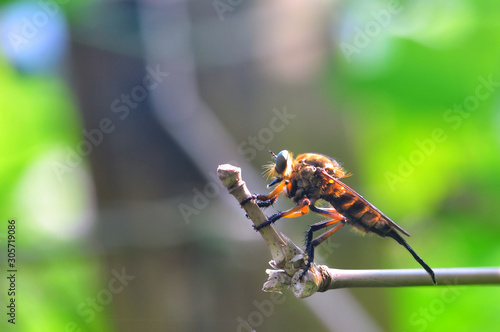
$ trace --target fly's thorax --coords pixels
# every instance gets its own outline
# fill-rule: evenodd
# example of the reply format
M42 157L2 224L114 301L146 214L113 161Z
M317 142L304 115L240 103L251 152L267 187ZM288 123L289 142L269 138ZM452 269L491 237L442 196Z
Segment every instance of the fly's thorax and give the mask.
M317 168L313 166L302 163L296 163L292 174L293 186L294 190L289 197L293 197L294 200L298 200L304 197L308 197L309 199L318 198L320 194L320 191L323 186L323 180L317 173Z
M315 153L306 153L298 156L295 162L298 164L310 165L316 167L321 168L331 175L337 178L341 178L347 175L346 173L338 162L334 159L324 155Z

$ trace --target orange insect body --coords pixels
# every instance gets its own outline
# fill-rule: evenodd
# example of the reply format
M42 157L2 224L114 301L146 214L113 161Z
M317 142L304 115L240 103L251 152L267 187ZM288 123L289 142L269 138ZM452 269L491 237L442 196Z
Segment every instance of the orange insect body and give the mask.
M325 155L314 153L304 153L294 159L292 154L283 149L277 156L272 154L276 161L266 166L268 176L275 178L269 186L278 185L269 195L255 195L253 198L258 200L259 207L271 206L282 192L294 202L297 206L287 211L280 212L270 217L266 223L255 228L259 229L272 223L281 218L296 217L312 211L333 219L312 225L307 233L306 244L308 256L308 262L305 273L311 264L314 253L314 248L339 229L346 223L363 232L376 234L383 237L391 237L406 248L430 275L434 283L436 283L434 273L430 267L417 255L401 236L401 234L409 236L408 233L360 195L339 180L350 175L346 173L337 161ZM334 228L313 240L312 233L337 223L341 223ZM320 199L329 203L333 207L328 209L316 207L315 203Z

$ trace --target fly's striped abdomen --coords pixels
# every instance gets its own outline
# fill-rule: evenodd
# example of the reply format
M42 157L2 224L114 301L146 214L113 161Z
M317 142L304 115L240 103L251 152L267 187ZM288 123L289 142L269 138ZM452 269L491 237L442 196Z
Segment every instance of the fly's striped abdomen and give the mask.
M357 229L363 232L370 232L382 236L384 236L393 229L392 225L374 208L364 200L350 192L346 191L343 187L337 184L331 184L331 194L323 197L326 200L340 213L346 217L348 223Z

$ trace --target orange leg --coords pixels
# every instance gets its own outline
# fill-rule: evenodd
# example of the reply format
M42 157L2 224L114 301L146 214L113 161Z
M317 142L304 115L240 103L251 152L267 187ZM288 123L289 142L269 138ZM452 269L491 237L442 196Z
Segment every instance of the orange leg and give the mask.
M320 244L329 237L345 225L346 221L344 220L336 220L332 219L334 220L329 220L321 222L311 225L308 231L306 237L306 247L315 247ZM314 232L320 230L336 223L341 223L330 230L324 233L313 240L312 237Z
M277 199L279 195L283 190L288 183L290 181L283 181L270 193L267 195L260 194L256 195L252 195L252 196L242 201L240 204L242 206L248 202L249 201L255 199L257 200L257 205L260 207L268 207L272 205Z
M290 209L285 211L279 212L269 217L267 221L257 226L254 226L255 229L258 230L273 223L282 218L289 218L298 217L308 213L309 211L310 200L306 198L302 198L296 206Z
M339 213L333 208L319 208L313 205L310 206L311 211L324 216L329 217L333 219L340 220L344 219L344 216Z

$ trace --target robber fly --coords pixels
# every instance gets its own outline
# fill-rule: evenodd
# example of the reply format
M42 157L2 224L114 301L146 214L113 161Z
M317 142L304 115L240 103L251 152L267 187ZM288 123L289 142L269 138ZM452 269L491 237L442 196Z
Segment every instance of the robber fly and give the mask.
M276 186L269 195L254 195L248 199L243 201L242 205L250 200L255 199L259 207L270 207L282 192L296 203L294 207L286 211L279 212L269 217L267 221L254 228L258 230L271 224L282 218L288 218L301 216L311 211L330 218L328 220L312 224L306 234L306 245L307 261L306 266L300 277L301 279L309 269L314 259L314 248L320 244L346 224L350 225L364 233L371 233L384 237L391 237L407 249L418 263L428 272L434 284L436 284L434 272L416 253L407 243L401 235L410 236L408 233L360 195L339 180L350 175L346 173L337 161L325 155L313 153L300 154L294 159L292 154L283 149L277 156L270 151L275 161L266 166L269 177L275 177L268 187ZM313 233L332 225L336 225L321 235L313 239ZM316 204L320 199L329 203L333 207L327 208L317 207Z

